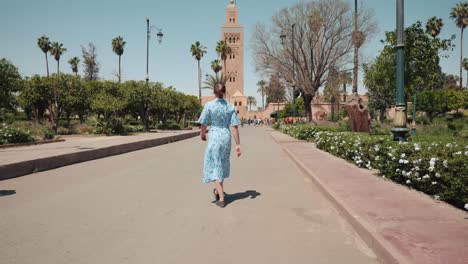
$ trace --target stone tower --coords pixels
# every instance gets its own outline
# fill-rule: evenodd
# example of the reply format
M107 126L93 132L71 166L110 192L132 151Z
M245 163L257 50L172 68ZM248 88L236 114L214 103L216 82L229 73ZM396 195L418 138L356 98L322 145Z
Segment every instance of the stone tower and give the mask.
M231 103L235 105L238 111L240 117L246 117L247 107L247 101L244 95L244 30L243 26L239 24L238 13L238 8L235 4L235 0L230 0L230 4L226 7L226 19L225 23L221 28L221 39L225 41L232 51L232 54L227 57L226 64L226 69L222 69L227 71L226 94L226 99Z

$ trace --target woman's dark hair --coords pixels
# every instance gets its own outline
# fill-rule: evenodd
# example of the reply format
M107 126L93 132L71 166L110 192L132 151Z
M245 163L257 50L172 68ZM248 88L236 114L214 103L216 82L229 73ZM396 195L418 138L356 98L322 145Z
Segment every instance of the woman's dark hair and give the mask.
M213 90L214 93L217 98L223 98L225 93L226 93L226 88L224 84L220 83L216 84L216 85Z

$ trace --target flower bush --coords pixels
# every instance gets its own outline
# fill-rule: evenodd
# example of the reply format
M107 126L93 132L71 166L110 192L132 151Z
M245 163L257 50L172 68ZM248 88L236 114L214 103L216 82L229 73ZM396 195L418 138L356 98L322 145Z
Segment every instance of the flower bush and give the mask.
M31 132L29 130L25 130L20 128L11 128L6 126L1 128L0 129L0 145L3 144L22 143L35 141L35 139L31 136Z
M338 132L333 129L311 126L299 126L283 125L278 129L287 134L300 140L314 141L318 148L349 161L360 167L378 170L378 175L428 194L436 199L445 201L459 208L463 208L468 202L468 144L464 141L451 141L447 140L437 141L415 139L410 142L393 142L391 136L381 135L375 136L363 133Z

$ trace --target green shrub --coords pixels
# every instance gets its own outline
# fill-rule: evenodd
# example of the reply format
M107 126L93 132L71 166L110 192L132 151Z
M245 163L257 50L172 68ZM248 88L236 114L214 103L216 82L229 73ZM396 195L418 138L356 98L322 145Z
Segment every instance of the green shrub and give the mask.
M18 128L14 128L5 126L6 127L0 128L0 144L6 144L21 143L34 142L35 140L31 135L31 131Z
M157 129L164 130L180 130L182 129L180 125L174 122L165 122L167 123L158 124L156 127Z
M459 208L463 208L468 202L468 142L461 139L454 141L452 136L447 138L425 136L413 137L410 142L393 142L391 136L377 136L361 133L337 132L317 127L302 127L283 125L279 129L285 133L296 138L315 142L317 147L330 153L354 163L358 166L369 169L378 169L379 175L396 182L426 193L436 198L447 202Z

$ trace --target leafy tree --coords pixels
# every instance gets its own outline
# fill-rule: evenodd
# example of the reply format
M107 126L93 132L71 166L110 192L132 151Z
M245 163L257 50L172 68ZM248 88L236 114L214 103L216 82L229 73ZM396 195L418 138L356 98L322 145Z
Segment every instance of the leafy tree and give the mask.
M347 88L347 84L352 84L353 80L351 74L351 72L347 71L341 71L339 75L339 79L342 85L343 99L344 102L346 102Z
M112 40L112 48L113 52L119 56L119 68L118 81L121 82L121 56L122 56L124 52L124 48L126 43L122 37L120 35Z
M8 110L10 111L15 110L17 105L15 93L21 89L22 83L22 79L17 67L11 63L11 62L4 58L0 59L0 114L3 118L4 110Z
M47 55L51 48L51 44L48 37L44 35L39 38L38 39L37 44L40 49L41 49L43 53L44 51L46 63L46 68L47 76L49 76L49 75L48 56Z
M206 47L202 46L199 41L196 41L195 43L191 45L191 49L190 50L193 57L197 60L198 66L198 74L199 94L199 100L201 104L201 76L200 61L202 57L206 54Z
M417 109L427 113L431 123L435 117L439 115L447 112L453 110L457 110L460 108L466 108L467 104L465 100L467 97L468 91L440 90L435 91L425 91L417 95L417 101L418 99Z
M110 127L117 122L117 117L122 114L123 110L127 107L128 103L128 99L125 92L120 83L107 81L103 82L100 82L101 87L97 94L92 98L91 103L91 109L94 111L103 115L102 124L102 134L107 134Z
M449 89L454 90L458 89L458 85L459 77L455 75L442 73L442 88L445 89Z
M257 92L262 96L262 110L266 109L265 108L265 99L267 87L266 85L269 84L263 80L261 80L257 82L257 86L258 86Z
M287 102L284 109L279 111L279 118L281 118L290 117L294 115L293 104L289 102ZM295 102L296 108L296 118L297 116L301 117L304 116L304 109L303 98L297 98Z
M58 42L53 42L52 44L51 42L50 52L53 57L54 55L54 57L57 62L57 74L61 73L60 72L59 68L60 64L60 60L61 56L67 49L63 47L63 44Z
M97 52L96 48L93 43L89 43L87 48L83 46L81 46L83 59L84 67L84 79L89 81L94 80L98 80L99 78L99 64L97 60Z
M25 81L23 88L20 92L18 96L18 101L19 105L25 112L29 120L36 119L41 125L45 113L49 106L49 98L50 92L49 77L42 77L38 75L35 75Z
M128 94L129 101L129 105L132 109L130 110L137 112L140 117L141 115L143 126L144 124L145 129L149 130L149 121L151 112L153 112L159 107L161 102L160 98L161 96L162 84L152 82L148 83L141 81L126 81L125 84L126 91Z
M257 104L256 98L252 96L248 96L247 99L247 103L249 106L250 111L252 111L252 105L256 106Z
M267 104L270 103L275 103L283 101L285 101L286 96L286 92L285 88L281 83L278 76L271 76L270 81L266 91L266 100Z
M78 66L80 62L80 59L77 57L73 57L68 60L68 62L70 65L72 69L72 73L73 71L77 77L78 73Z
M450 16L454 21L457 27L459 27L461 31L460 36L460 82L459 86L461 90L463 87L463 78L462 73L463 63L462 58L463 60L463 35L464 29L468 24L468 2L461 2L456 5L452 10L450 14Z

